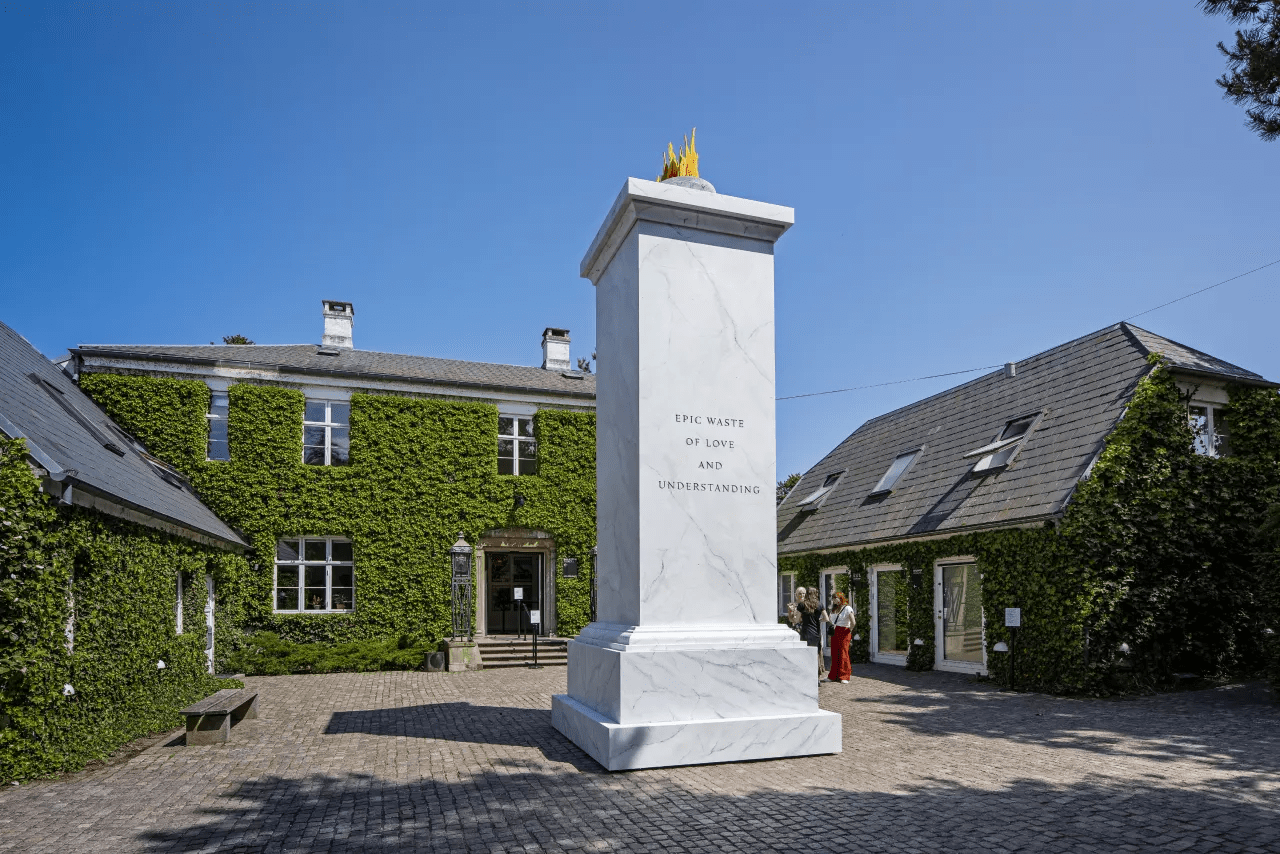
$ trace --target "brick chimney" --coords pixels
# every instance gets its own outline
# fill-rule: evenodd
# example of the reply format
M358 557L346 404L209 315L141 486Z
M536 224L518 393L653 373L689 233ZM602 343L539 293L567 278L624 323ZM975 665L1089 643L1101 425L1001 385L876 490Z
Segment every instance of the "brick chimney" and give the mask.
M322 300L324 323L324 333L322 339L322 346L328 346L353 349L353 326L354 308L352 303L332 300Z
M574 370L570 358L570 346L569 329L545 328L543 335L542 345L543 355L543 361L542 368L546 370L563 371Z

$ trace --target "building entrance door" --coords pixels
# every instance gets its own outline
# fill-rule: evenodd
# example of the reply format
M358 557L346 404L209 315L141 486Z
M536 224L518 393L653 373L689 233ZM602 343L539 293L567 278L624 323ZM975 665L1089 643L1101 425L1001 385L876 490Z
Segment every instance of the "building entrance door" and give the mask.
M542 567L542 555L538 553L486 553L487 620L486 625L488 634L517 634L522 626L525 631L530 630L527 614L521 608L521 602L530 611L541 609Z
M935 633L937 640L935 666L944 670L980 673L985 671L985 654L981 582L976 563L941 564L935 568Z

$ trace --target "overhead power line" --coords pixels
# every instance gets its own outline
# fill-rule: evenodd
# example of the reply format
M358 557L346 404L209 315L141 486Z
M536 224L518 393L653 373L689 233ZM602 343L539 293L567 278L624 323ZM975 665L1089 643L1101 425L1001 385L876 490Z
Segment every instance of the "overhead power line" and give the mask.
M978 368L956 371L840 389L779 397L775 401L780 401L849 392L944 377L960 375L1003 367L1000 364ZM1280 258L1266 264L1153 307L1124 318L1120 322L1125 322L1211 290L1220 286L1276 265L1280 263Z

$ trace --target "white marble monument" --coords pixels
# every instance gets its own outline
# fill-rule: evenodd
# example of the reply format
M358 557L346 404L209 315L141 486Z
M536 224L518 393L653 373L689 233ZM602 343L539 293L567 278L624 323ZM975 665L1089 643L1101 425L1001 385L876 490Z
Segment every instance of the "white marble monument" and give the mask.
M569 643L568 694L553 697L552 724L609 770L620 770L840 752L840 715L818 709L817 653L776 620L774 289L773 244L794 221L792 209L665 183L628 179L582 263L581 273L597 286L597 420L598 619Z

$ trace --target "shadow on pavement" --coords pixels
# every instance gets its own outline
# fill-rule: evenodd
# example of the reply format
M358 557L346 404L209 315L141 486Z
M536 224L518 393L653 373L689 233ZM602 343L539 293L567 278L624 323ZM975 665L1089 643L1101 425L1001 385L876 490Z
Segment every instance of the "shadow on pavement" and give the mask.
M569 763L580 772L604 773L603 768L551 728L551 710L477 705L465 702L455 702L379 709L333 712L324 730L325 735L357 733L379 736L436 739L469 743L537 748L550 760Z
M259 778L240 784L225 795L225 806L203 810L202 822L176 831L146 831L138 837L150 850L323 851L369 851L650 850L656 846L667 851L898 851L963 852L1024 849L1048 852L1091 850L1280 850L1280 818L1274 805L1142 782L1123 785L1086 783L1062 787L1025 780L995 790L932 783L899 792L848 792L831 790L723 792L707 785L694 789L657 771L616 775L488 770L456 779L394 782L361 775Z

